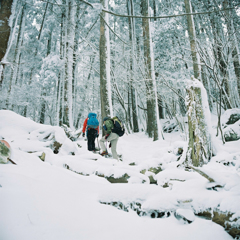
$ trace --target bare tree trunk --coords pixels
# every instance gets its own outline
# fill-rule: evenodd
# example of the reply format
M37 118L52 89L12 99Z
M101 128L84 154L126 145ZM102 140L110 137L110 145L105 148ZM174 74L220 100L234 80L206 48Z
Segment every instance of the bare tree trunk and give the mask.
M64 95L64 108L65 106L64 113L64 119L63 123L70 127L71 128L73 128L72 107L72 82L73 74L72 76L73 66L73 50L74 46L75 28L76 7L76 3L75 0L67 0L68 5L67 14L66 13L67 19L67 25L66 23L67 30L67 34L64 36L67 37L66 46L65 70L65 74Z
M13 1L14 0L10 0L6 1L1 1L0 4L0 17L1 21L0 28L0 67L0 89L2 88L3 76L4 62L2 62L3 59L7 50L8 42L11 30L9 24L8 26L8 21L10 17L11 13L11 9Z
M133 85L134 77L135 64L134 61L135 42L135 20L132 18L128 18L129 22L129 39L131 43L131 47L130 66L130 83L131 99L133 126L133 132L139 132L138 121L137 112L136 95L136 91ZM134 9L133 0L127 0L127 6L128 14L130 15L134 15Z
M8 26L8 21L11 14L11 9L13 1L14 0L9 0L5 1L1 1L0 4L0 17L1 21L0 28L0 61L2 60L6 52L11 29L10 28L9 24Z
M147 132L150 138L152 136L154 141L159 139L159 130L158 109L157 99L156 84L155 80L154 63L153 50L152 48L150 28L150 23L149 19L143 17L142 22L143 33L144 47L144 54L146 69L146 78L145 82L147 93ZM141 3L142 10L143 16L148 16L148 11L149 5L148 0L142 0Z
M77 55L78 49L79 43L78 45L79 35L79 30L80 32L79 25L80 9L80 5L77 5L76 14L75 34L74 41L73 61L72 78L72 89L73 107L73 119L75 119L75 114L76 114L74 110L76 109L75 105L76 101L76 81L77 63Z
M162 95L161 97L159 93L158 96L158 105L159 117L160 119L164 119L164 114L165 116L164 111L164 103L162 99Z
M198 59L199 59L197 52L196 41L196 35L194 23L193 16L191 15L187 15L188 31L189 38L190 42L191 52L193 64L194 78L199 79L200 79L200 74L199 63ZM190 0L184 0L185 4L186 13L192 13L192 9Z
M109 30L105 22L108 23L108 14L102 11L101 13L100 24L100 41L99 45L100 53L100 87L101 109L101 113L102 119L107 116L112 116L113 114L112 106L111 89L110 68L110 47L109 34ZM108 0L101 0L101 3L104 9L108 10Z
M17 80L17 72L18 72L20 56L22 43L24 30L25 26L25 14L26 6L25 4L22 8L18 34L16 46L14 54L13 63L13 69L11 69L11 74L9 82L8 94L6 104L7 109L9 109L9 99L11 94L12 88L13 85L16 84Z
M57 120L60 127L63 123L64 109L64 83L65 73L65 69L62 69L62 70L59 75L58 84L58 103L57 110L58 108L57 115ZM66 11L62 13L61 22L60 44L60 57L62 60L65 59L66 53L66 27L67 29L66 24L67 23L66 16ZM66 0L63 0L63 4L66 4Z

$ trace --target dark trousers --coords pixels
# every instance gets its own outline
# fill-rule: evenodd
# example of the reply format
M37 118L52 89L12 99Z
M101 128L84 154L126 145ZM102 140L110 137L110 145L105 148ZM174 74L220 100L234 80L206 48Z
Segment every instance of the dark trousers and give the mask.
M97 130L95 129L88 129L87 132L88 148L89 151L91 151L95 150L95 141L97 134Z

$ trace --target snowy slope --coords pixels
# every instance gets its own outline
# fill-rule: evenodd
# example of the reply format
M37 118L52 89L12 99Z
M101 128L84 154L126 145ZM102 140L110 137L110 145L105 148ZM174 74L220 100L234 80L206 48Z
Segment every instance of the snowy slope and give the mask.
M211 161L201 169L223 187L216 190L208 190L210 182L195 171L185 171L183 167L176 168L182 160L176 153L179 146L185 147L186 143L182 141L178 133L165 134L166 141L153 142L142 133L124 136L119 140L118 152L123 154L123 162L117 162L112 159L107 159L87 151L86 141L82 138L77 142L71 142L65 135L61 128L42 125L20 116L10 111L0 110L0 137L8 141L12 148L12 158L17 164L0 164L0 239L7 240L32 239L57 240L102 239L106 240L119 239L135 240L148 239L182 239L186 240L199 239L233 239L223 228L210 220L203 219L193 215L210 208L233 213L235 218L240 218L240 178L239 174L240 160L240 141L230 142L223 146L218 141L219 147L218 154ZM171 214L160 218L152 218L148 215L140 217L129 206L137 203L141 204L141 211L145 213L151 213L155 210ZM149 184L148 171L144 174L139 173L143 170L160 166L164 170L153 176L159 185ZM126 173L129 177L128 183L111 184L107 179L96 175L119 177ZM50 148L55 140L63 144L58 154L54 154ZM115 202L120 203L128 208L128 212L120 210L115 207L107 205ZM192 221L190 224L175 218L174 213L181 215ZM46 152L46 161L42 162L39 158L42 152ZM64 169L67 164L73 171ZM168 184L168 188L163 188L163 184ZM134 167L128 164L135 162Z

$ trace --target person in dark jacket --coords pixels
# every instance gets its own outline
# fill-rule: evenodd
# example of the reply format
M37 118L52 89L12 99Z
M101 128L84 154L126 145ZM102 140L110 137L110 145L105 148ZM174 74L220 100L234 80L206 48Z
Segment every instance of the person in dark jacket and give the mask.
M82 134L83 132L82 136L85 137L85 133L86 131L87 140L88 150L91 151L95 152L96 151L95 144L95 140L99 135L99 123L96 117L97 117L97 114L95 113L89 113L87 118L85 120L83 125Z
M106 135L102 138L100 140L100 146L103 152L100 154L103 156L108 154L107 149L105 145L107 141L110 142L110 145L112 153L113 158L118 160L118 157L116 149L117 148L117 144L119 137L119 135L115 133L112 132L113 127L114 129L114 124L112 119L109 117L105 117L103 120L103 127L106 133Z

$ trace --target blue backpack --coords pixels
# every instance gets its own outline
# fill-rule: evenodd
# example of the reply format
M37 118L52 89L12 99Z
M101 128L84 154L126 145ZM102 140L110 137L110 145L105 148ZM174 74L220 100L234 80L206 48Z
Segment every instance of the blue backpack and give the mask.
M91 128L96 129L97 129L99 125L99 121L97 119L97 114L95 113L89 113L88 116L89 120L88 118L87 125L87 129Z

